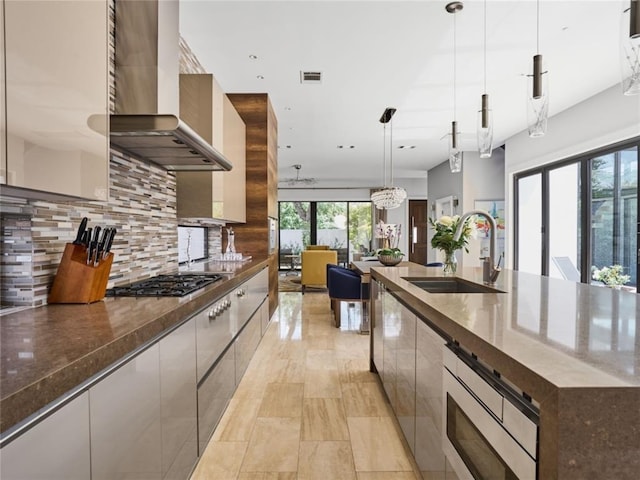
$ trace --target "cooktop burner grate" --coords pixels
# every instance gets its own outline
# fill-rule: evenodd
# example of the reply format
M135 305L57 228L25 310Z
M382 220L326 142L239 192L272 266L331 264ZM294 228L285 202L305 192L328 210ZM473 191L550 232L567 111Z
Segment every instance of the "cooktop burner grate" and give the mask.
M106 295L116 297L120 296L161 297L171 296L176 297L185 296L198 290L221 279L223 276L216 274L176 274L174 275L162 275L136 282L127 285L115 287L106 291Z

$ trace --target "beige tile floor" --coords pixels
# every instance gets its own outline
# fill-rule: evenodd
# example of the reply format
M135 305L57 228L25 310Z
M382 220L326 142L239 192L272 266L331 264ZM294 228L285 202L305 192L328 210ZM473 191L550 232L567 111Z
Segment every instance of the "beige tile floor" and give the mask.
M280 293L280 305L249 367L192 476L193 480L413 480L421 478L412 456L375 375L369 372L369 336L359 334L360 318L359 306L351 308L343 304L341 329L332 326L329 300L326 293L309 292L304 295L297 293Z

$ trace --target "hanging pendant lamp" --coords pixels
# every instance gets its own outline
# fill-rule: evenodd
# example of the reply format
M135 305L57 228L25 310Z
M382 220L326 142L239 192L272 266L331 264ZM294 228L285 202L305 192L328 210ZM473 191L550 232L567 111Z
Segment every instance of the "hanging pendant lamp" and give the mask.
M461 172L462 168L463 153L459 146L458 137L457 121L455 120L456 116L456 25L455 14L463 9L463 3L458 1L451 2L445 6L446 12L453 14L453 54L453 107L454 119L451 124L451 132L449 138L449 163L451 173L457 173Z
M543 70L543 61L542 56L539 52L539 0L536 0L536 47L537 53L533 57L533 74L528 76L528 91L532 93L528 98L528 133L530 137L541 137L546 133L548 120L548 72Z
M629 7L623 11L621 22L621 36L620 40L621 52L621 69L623 93L626 95L636 95L640 94L640 0L629 0Z
M478 121L477 134L478 150L480 158L490 158L492 154L493 142L493 119L492 112L489 108L489 96L486 92L486 65L487 39L486 30L486 0L484 0L484 92L481 97L481 108L478 114Z
M396 108L386 108L379 121L383 124L383 188L372 193L371 199L377 209L393 209L399 207L406 198L407 194L403 188L393 186L393 135L392 118L396 111ZM390 122L390 180L391 186L387 186L386 179L386 124Z

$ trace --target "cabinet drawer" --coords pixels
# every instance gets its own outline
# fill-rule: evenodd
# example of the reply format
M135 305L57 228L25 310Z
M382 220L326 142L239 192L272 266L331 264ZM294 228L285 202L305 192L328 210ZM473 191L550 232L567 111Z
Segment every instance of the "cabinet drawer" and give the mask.
M503 396L485 381L466 364L462 360L458 359L457 364L457 375L459 379L471 389L471 390L480 400L488 408L501 420L503 416Z
M260 311L257 311L236 339L235 346L236 372L235 377L236 385L239 384L248 366L259 343L261 338Z
M220 359L212 371L205 378L198 388L198 422L199 454L202 455L213 432L235 390L235 350L232 345Z
M210 305L195 316L196 328L196 356L197 378L199 382L222 353L232 341L236 330L233 321L232 311L234 302L238 302L230 295L226 295Z
M236 289L230 294L235 301L234 304L235 311L237 312L237 331L241 330L244 325L258 308L264 299L268 294L268 268L263 270Z

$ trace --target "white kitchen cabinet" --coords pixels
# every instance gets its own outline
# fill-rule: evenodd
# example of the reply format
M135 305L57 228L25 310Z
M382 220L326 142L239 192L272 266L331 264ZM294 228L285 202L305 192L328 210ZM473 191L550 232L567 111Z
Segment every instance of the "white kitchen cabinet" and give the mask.
M108 2L104 0L84 2L49 0L24 1L20 0L4 0L4 78L6 142L6 166L2 176L6 186L23 188L29 190L8 189L11 194L37 198L44 192L51 194L80 197L94 200L108 200L109 143L106 128L109 111L108 86ZM99 132L88 127L88 119L92 116L103 116L105 120Z
M443 351L446 341L423 321L419 319L417 323L416 374L416 428L414 457L422 472L430 472L424 478L443 476L445 471L445 457L442 447L442 434L443 410L442 398L443 368Z
M232 170L227 172L212 172L213 201L212 208L214 218L222 219L228 222L239 223L246 223L246 129L245 124L228 97L224 95L224 115L223 119L224 129L223 135L224 139L224 154L233 166Z
M160 375L159 344L156 343L121 366L90 389L91 460L92 480L162 479L162 428L160 398Z
M4 480L85 480L91 478L90 450L89 407L88 393L85 392L65 405L9 443L0 450L0 477Z
M159 341L160 375L160 398L162 438L162 474L164 480L184 480L188 478L198 458L197 431L196 349L195 321L188 321Z
M214 218L228 222L241 223L246 222L246 126L232 103L224 93L212 74L180 74L180 109L182 119L230 161L234 167L229 172L176 172L177 192L177 218Z

